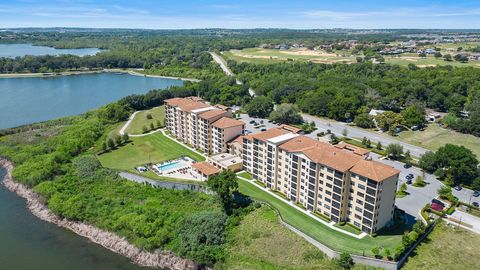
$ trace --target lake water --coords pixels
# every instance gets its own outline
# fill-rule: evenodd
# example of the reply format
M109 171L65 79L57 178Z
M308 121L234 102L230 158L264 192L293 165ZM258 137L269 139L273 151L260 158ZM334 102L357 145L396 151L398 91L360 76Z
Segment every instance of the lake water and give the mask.
M130 94L137 93L145 93L152 89L162 89L172 86L178 86L183 84L182 80L167 79L132 75L124 73L102 73L98 74L88 74L64 76L46 77L12 78L0 78L0 129L12 127L82 113L117 100Z
M42 270L62 270L66 269L73 270L99 269L106 270L141 270L150 269L134 265L129 260L98 245L92 243L68 230L60 228L52 224L42 221L31 214L26 207L25 201L6 189L1 183L5 171L0 167L0 269L25 270L29 269Z
M70 49L57 49L52 47L42 46L34 46L30 44L0 44L0 58L5 57L9 58L20 57L27 55L39 56L42 55L55 55L70 54L79 56L94 55L102 50L95 48Z

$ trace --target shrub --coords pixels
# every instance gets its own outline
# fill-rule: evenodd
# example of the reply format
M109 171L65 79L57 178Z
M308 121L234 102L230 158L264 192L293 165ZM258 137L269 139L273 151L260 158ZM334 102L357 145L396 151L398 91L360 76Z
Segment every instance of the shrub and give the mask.
M153 118L151 114L147 114L146 117L146 118L150 120L150 119L154 119Z
M343 252L342 252L337 262L337 265L343 269L351 269L354 264L353 260L349 253Z

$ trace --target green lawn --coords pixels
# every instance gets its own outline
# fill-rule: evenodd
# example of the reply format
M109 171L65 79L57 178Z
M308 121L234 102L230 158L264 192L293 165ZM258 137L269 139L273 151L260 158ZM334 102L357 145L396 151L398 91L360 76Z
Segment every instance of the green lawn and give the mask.
M442 221L423 242L412 252L412 256L408 260L402 269L406 270L415 269L433 270L436 269L480 269L480 258L478 248L478 244L480 241L480 235L460 228L453 228Z
M408 64L414 64L421 67L434 66L440 66L449 65L459 67L480 67L480 61L470 61L466 63L463 63L455 61L444 61L443 58L436 59L436 58L432 56L428 56L425 58L419 57L415 53L415 56L405 56L401 57L389 56L384 56L385 62L391 64L396 64L404 66L408 66Z
M252 180L253 178L251 174L245 171L237 175L239 176L249 180Z
M239 179L239 188L240 192L257 200L266 202L278 210L286 222L299 229L313 238L336 250L360 255L364 252L367 255L373 255L371 251L373 247L377 246L389 249L392 253L396 246L400 245L402 232L393 232L388 235L379 235L375 238L367 236L362 239L358 239L336 231L324 225L292 207L286 202L275 197L246 181Z
M196 160L205 160L202 156L192 151L178 143L166 137L160 132L155 133L147 136L131 138L132 142L119 148L104 154L98 156L99 159L103 166L109 168L123 170L130 170L139 165L145 164L150 162L155 163L177 158L183 155L188 156Z
M165 118L165 111L164 106L160 106L154 108L137 113L127 129L126 128L126 133L131 134L139 134L143 133L143 129L144 125L149 131L152 123L157 129L157 121L160 121L162 127L163 127ZM147 119L148 114L152 115L152 119Z
M399 136L395 137L397 139L408 143L426 148L432 150L436 150L442 146L448 143L464 146L469 149L479 157L480 157L480 138L472 135L464 134L448 129L440 127L436 124L430 124L425 130L421 131L405 131L400 133Z
M281 225L278 217L274 211L268 207L264 206L250 213L243 218L239 226L235 227L230 231L226 248L225 262L220 265L216 265L215 269L306 269L337 269L335 262L327 257L315 247L299 236ZM372 269L374 268L357 265L352 269Z

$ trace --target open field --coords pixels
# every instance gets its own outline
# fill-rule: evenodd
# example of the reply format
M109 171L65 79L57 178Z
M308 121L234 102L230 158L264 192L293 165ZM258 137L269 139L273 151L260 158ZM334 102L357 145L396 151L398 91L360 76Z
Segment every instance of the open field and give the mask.
M226 58L240 62L244 62L260 64L265 64L289 61L308 61L316 63L323 63L327 64L336 63L355 63L357 55L351 55L351 51L335 51L331 53L328 53L324 51L316 51L304 49L298 49L280 50L274 49L246 48L248 49L226 51L222 53ZM441 58L437 59L433 55L429 55L426 57L420 57L415 53L408 54L403 54L400 56L384 56L385 63L396 64L404 66L408 66L408 64L414 64L420 67L425 67L441 65L449 65L457 67L480 67L480 61L470 61L467 63L462 63L455 61L445 61ZM442 51L443 55L452 52Z
M204 158L196 153L166 137L161 132L157 132L150 135L141 137L135 137L131 138L131 142L119 148L104 154L98 156L99 159L103 166L109 168L123 170L130 170L139 165L145 164L150 162L155 163L177 158L181 156L188 156L196 160L204 160Z
M143 129L144 125L149 131L152 123L157 129L157 121L160 121L161 127L163 127L165 119L165 111L164 106L159 106L148 110L142 111L137 113L126 130L126 133L131 134L139 134L143 133ZM148 114L152 115L152 119L147 119Z
M408 260L402 269L408 270L412 269L466 269L480 269L480 258L478 250L478 244L480 241L480 235L468 231L460 228L453 228L442 221L432 232L412 253L412 255Z
M405 131L400 133L395 139L408 143L426 148L432 150L436 150L447 143L465 146L466 148L470 149L474 153L480 158L480 138L472 135L467 134L463 134L452 130L443 128L435 124L430 124L425 130L421 131Z
M267 207L263 206L249 214L241 221L241 224L233 229L227 245L225 262L217 268L222 269L310 269L337 269L334 261L325 256L322 252L299 236L289 230L280 224L279 219L274 211ZM356 266L352 269L373 269L363 266Z
M266 202L279 211L284 221L297 228L311 237L336 250L360 255L364 254L369 256L373 255L371 251L373 247L379 246L388 249L392 252L401 242L402 232L390 231L388 236L380 234L374 238L369 236L359 239L347 235L336 231L324 225L301 212L292 207L286 202L276 198L250 183L248 183L244 180L239 179L239 191L244 194L249 196L256 200Z
M301 49L279 50L273 49L247 48L249 49L237 50L232 50L227 52L223 52L223 55L230 59L240 62L259 63L266 63L290 61L309 61L319 63L352 63L356 61L354 57L332 53L328 53L324 52Z

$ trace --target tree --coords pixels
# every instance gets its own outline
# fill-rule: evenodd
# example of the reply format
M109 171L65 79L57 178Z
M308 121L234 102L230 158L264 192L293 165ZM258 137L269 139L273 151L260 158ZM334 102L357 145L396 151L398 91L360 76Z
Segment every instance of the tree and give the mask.
M151 120L149 119L153 119L152 115L149 113L146 115L146 119Z
M424 187L425 185L424 179L420 176L417 176L415 180L413 185L416 187Z
M178 237L179 239L178 249L179 255L184 256L193 260L201 265L211 267L222 257L223 251L223 246L225 242L225 229L228 218L225 214L217 212L200 212L191 216L187 216L179 229Z
M380 250L378 246L374 246L376 247L372 248L372 250L371 250L375 257L378 257L380 253Z
M400 125L404 125L405 122L401 114L389 111L386 111L386 112L379 114L375 117L378 127L382 129L384 131L390 131L390 132L394 131L396 127Z
M399 194L406 194L407 190L408 187L406 183L402 183L402 184L399 189Z
M468 62L468 57L466 55L460 54L456 54L454 57L455 60L459 62L464 63Z
M389 144L386 149L386 152L388 156L395 160L396 160L400 159L403 153L403 146L399 144L395 143L393 144Z
M157 120L156 122L156 126L157 128L161 128L162 126L160 120Z
M374 123L372 117L367 113L362 113L358 115L357 115L354 120L355 125L362 128L372 128L374 127Z
M117 146L121 146L122 144L122 140L120 136L116 135L114 138L115 145Z
M344 128L342 132L342 134L345 138L346 137L348 136L348 132L347 128Z
M229 213L232 207L234 202L234 198L233 194L237 191L238 187L237 177L235 173L229 170L219 173L218 175L210 176L207 181L207 186L211 188L219 197L227 213Z
M145 133L149 130L148 129L145 125L143 126L142 127L142 132Z
M107 141L107 146L111 149L113 149L115 146L115 144L112 138L109 138Z
M404 157L407 159L410 159L411 157L410 150L407 150L405 153Z
M270 99L264 96L257 96L244 106L244 108L248 115L251 117L265 118L268 117L273 110L273 101Z
M107 145L106 142L102 142L102 150L104 153L107 149Z
M152 123L150 123L150 130L154 130L155 128L154 124Z
M379 140L376 146L377 151L378 150L382 150L382 144Z
M367 138L365 137L363 137L362 141L362 145L366 145L367 143Z
M371 141L369 138L366 142L366 146L367 148L371 148Z
M128 133L124 133L122 136L123 142L125 143L129 142L129 138L130 140Z
M385 258L386 256L388 260L389 260L393 259L391 257L391 251L389 249L385 249L384 252Z
M447 54L443 56L444 60L449 62L452 61L452 56L449 54Z
M276 121L277 123L288 124L300 124L303 120L299 112L299 110L297 106L292 104L287 103L283 103L283 104L278 105L276 109L270 114L270 118L272 121Z
M425 231L426 228L424 223L421 220L417 220L413 227L413 231L417 232L418 235L422 235Z
M342 252L337 262L338 266L342 268L343 269L350 269L353 267L354 263L352 258L350 254L346 252Z
M408 106L405 110L403 110L401 114L405 122L405 123L408 127L419 126L423 126L425 122L425 110L422 105L415 104L417 105L412 105Z
M437 51L436 53L435 51L434 57L437 58L441 58L442 56L442 54L441 53Z
M442 197L447 198L451 196L452 195L452 191L451 187L447 186L443 186L441 187L437 190L437 194Z

